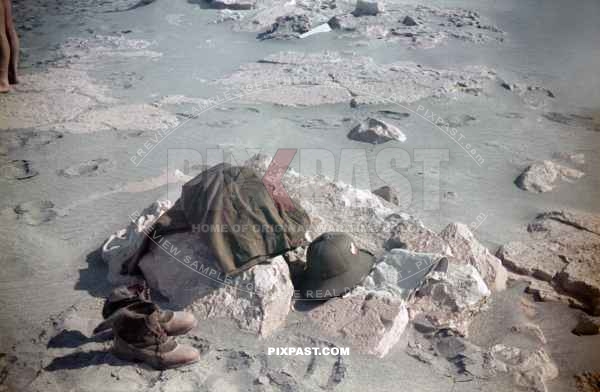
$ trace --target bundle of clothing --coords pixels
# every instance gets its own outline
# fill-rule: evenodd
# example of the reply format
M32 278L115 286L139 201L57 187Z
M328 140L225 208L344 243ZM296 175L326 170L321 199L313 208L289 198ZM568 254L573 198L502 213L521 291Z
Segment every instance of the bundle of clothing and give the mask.
M183 187L181 196L172 207L155 222L151 235L166 235L178 232L190 232L197 236L198 240L209 246L223 272L227 275L235 275L259 263L267 262L274 257L296 248L306 243L306 233L310 225L310 218L304 209L294 200L291 205L287 195L272 191L252 168L232 166L226 163L222 163L206 170L188 182ZM125 263L123 273L130 274L140 274L137 263L147 247L147 243L129 262Z

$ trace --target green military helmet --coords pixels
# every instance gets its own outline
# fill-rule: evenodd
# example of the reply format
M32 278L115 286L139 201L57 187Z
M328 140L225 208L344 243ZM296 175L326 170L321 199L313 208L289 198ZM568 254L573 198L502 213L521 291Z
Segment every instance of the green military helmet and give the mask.
M300 283L300 292L305 299L326 299L341 296L350 291L368 275L374 265L375 259L373 254L356 246L353 240L348 234L331 232L322 234L311 243L307 252L307 267Z

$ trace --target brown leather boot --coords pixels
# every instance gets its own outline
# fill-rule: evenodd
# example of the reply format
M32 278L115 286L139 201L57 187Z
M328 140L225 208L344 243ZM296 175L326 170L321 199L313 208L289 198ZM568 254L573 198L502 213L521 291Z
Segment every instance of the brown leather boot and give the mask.
M180 311L176 312L170 311L164 311L159 309L159 321L163 329L168 336L176 336L185 334L197 326L198 322L194 315L188 312ZM110 330L113 326L115 320L127 307L120 309L113 314L107 319L100 323L94 330L94 334L98 334Z
M143 362L158 370L162 370L184 366L196 362L200 356L199 352L190 346L180 345L172 338L167 335L160 322L160 314L158 309L154 304L144 302L137 304L131 305L121 310L113 323L114 341L112 351L114 355L121 359L134 362Z
M123 309L144 302L151 303L150 298L149 291L146 287L137 285L127 287L123 286L115 288L105 302L102 313L105 320L96 327L94 331L95 334L109 330L112 326L115 319ZM175 336L185 334L198 325L197 321L192 313L180 311L175 312L167 310L159 310L159 321L168 336Z
M182 335L185 334L197 326L198 322L192 313L181 311L168 311L160 310L160 322L167 335L172 336Z

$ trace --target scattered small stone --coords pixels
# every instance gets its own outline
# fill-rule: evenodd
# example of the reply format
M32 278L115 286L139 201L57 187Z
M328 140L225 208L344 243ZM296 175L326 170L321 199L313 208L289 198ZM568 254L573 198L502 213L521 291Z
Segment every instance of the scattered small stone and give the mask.
M505 81L504 81L502 82L501 83L501 87L505 88L506 90L513 91L517 88L517 86L516 84L512 84Z
M373 193L385 200L393 204L398 205L400 204L398 195L395 190L391 187L386 185L379 188L373 191Z
M579 318L578 323L572 331L572 333L579 336L586 335L596 335L599 333L600 327L599 323L595 321L591 318L585 314L581 314Z
M417 22L410 16L404 16L406 17L402 20L402 24L406 26L416 26L417 24Z
M380 13L384 11L383 1L371 0L357 0L356 7L352 14L356 17L365 16L375 16Z
M356 30L358 26L356 19L352 14L344 14L342 15L338 15L331 18L328 22L329 26L334 30L339 30L347 32L351 32Z
M457 198L457 193L453 191L445 191L443 195L444 199L451 200L453 200Z

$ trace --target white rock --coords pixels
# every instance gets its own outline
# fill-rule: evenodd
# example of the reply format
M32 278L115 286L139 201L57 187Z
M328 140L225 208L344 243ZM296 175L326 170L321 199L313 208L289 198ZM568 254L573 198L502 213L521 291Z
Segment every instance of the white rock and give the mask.
M309 312L309 317L315 322L318 329L332 336L340 336L351 345L363 353L384 357L389 351L400 339L409 321L408 314L405 304L400 298L353 292L342 298L334 298Z
M451 223L439 234L448 244L452 253L450 260L455 260L459 262L469 264L474 266L483 278L489 288L495 291L500 291L506 289L507 272L500 259L490 253L488 249L480 243L469 229L467 225L460 223Z
M270 263L259 264L242 273L233 277L224 275L209 248L194 233L176 233L155 239L149 251L140 261L139 265L150 288L158 291L176 306L185 307L194 313L198 319L223 318L233 320L240 328L266 337L284 323L289 312L294 291L290 278L288 266L282 256L272 259Z
M355 140L375 144L381 144L393 140L397 140L402 142L406 142L406 137L400 129L395 126L380 120L372 118L369 118L365 121L357 125L348 133L348 138Z
M233 279L232 284L227 284L192 303L190 309L199 319L226 318L234 320L240 328L257 334L262 337L267 336L284 324L290 310L294 289L291 281L288 267L282 256L277 256L268 264L260 264L255 266Z
M248 10L254 8L256 4L256 0L211 0L210 4L212 8L222 9L239 10Z
M108 265L109 270L108 275L109 282L116 285L131 281L131 277L121 275L123 263L132 257L144 244L148 237L146 234L154 222L173 205L169 200L160 200L155 202L141 212L139 216L124 229L120 230L116 233L111 235L102 247L102 258Z
M564 166L549 160L538 162L536 162L530 165L515 181L517 186L524 190L540 193L553 190L556 185L556 182L560 179L567 181L581 178L584 174L582 171Z
M430 275L430 279L419 292L413 303L409 305L413 316L422 313L436 328L452 328L464 336L468 335L468 327L474 315L480 311L486 299L491 293L484 281L475 268L470 265L463 265L450 263L446 273L434 271Z
M408 298L409 294L415 291L425 279L428 273L444 256L437 254L412 252L402 249L393 249L384 255L374 267L370 274L363 281L362 286L368 291L386 292L395 296L402 298Z

